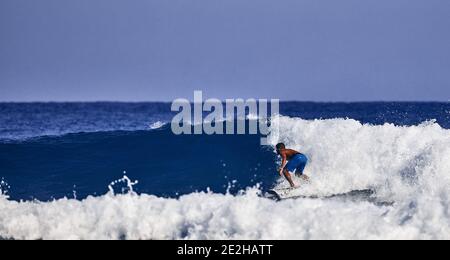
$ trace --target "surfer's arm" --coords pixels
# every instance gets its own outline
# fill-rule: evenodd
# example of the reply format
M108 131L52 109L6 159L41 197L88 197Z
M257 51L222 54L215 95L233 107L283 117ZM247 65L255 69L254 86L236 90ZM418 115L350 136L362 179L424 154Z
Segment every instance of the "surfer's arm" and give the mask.
M283 153L279 155L282 157L282 161L280 169L279 167L279 173L281 177L283 175L283 171L287 163L287 158L285 153Z

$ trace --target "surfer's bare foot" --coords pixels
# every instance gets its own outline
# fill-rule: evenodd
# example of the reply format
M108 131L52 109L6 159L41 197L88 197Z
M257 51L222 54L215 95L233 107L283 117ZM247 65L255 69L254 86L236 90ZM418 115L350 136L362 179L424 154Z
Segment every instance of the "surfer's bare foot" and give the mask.
M310 182L310 178L306 175L301 175L300 178L302 178L304 181L309 182Z

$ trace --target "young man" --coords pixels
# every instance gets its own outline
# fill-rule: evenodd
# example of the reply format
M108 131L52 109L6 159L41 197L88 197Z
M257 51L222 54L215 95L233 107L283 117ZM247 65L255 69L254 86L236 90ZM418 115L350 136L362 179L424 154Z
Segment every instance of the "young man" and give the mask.
M306 180L310 179L304 174L304 170L308 161L307 157L299 152L291 149L287 149L283 143L280 143L276 145L277 154L281 156L282 160L281 168L280 166L279 171L280 176L285 176L292 188L297 188L298 186L294 183L290 174L295 172L295 175Z

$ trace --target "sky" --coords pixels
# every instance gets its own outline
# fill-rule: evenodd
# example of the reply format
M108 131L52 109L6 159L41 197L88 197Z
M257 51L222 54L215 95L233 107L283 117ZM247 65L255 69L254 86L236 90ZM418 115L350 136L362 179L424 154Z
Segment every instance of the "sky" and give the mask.
M278 98L282 100L319 101L450 101L450 1L444 0L199 0L0 0L0 101L170 101L176 98L193 98L193 90L203 90L205 98Z

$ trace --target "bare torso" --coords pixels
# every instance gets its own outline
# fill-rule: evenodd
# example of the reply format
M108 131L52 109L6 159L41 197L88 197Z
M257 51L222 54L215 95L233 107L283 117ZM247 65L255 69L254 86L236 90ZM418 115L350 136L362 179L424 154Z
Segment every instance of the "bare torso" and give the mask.
M283 149L281 152L282 157L283 157L283 153L288 161L292 159L295 155L300 154L299 152L291 149Z

